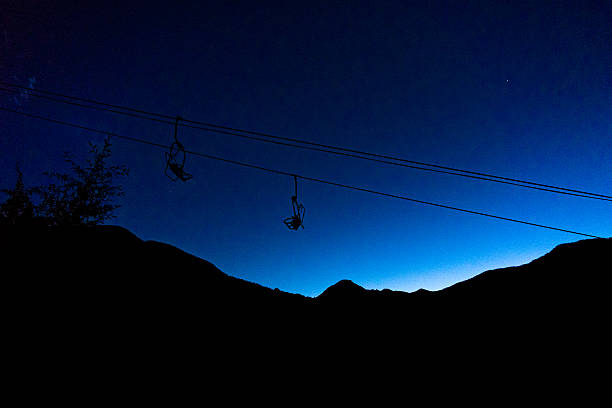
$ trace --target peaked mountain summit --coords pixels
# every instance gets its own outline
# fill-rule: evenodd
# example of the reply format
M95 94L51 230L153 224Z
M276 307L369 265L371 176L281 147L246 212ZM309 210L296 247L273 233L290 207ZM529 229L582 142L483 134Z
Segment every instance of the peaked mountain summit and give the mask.
M354 298L358 298L364 295L367 290L358 285L350 280L342 280L328 288L322 293L317 297L317 300L322 301L341 298L341 299Z

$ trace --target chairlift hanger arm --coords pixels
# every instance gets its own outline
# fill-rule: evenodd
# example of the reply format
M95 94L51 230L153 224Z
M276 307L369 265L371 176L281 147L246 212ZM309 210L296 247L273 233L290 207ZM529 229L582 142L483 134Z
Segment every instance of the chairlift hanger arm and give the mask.
M176 143L180 146L182 146L178 140L177 135L178 133L179 121L183 119L178 115L177 115L175 119L174 136L175 143Z

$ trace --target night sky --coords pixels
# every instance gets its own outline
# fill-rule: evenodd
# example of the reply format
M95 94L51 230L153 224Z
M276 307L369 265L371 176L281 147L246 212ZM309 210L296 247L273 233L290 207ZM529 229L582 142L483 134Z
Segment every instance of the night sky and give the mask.
M153 2L35 2L2 0L0 8L0 81L227 126L603 194L612 195L612 3L604 1L549 2L545 1L419 2L400 1L300 2L233 1ZM186 183L170 181L164 174L164 149L114 138L112 163L128 165L130 177L119 180L125 192L113 223L127 228L143 239L166 242L209 261L228 274L280 290L314 296L343 278L368 288L403 290L440 289L489 269L526 263L560 244L585 237L299 180L299 200L306 207L305 229L291 232L281 221L292 214L293 178L187 155L185 168L194 178ZM186 149L292 173L604 237L612 235L612 202L569 196L301 150L181 127L177 135ZM13 186L15 162L20 161L27 186L46 183L42 171L66 169L61 154L67 150L84 159L90 141L100 143L104 136L0 111L0 187ZM174 126L60 104L26 95L0 92L0 106L168 145L173 141Z

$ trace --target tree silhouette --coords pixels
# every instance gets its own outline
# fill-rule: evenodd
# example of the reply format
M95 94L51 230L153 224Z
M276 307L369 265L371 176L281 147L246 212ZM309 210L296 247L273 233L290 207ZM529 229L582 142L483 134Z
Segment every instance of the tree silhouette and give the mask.
M35 189L25 187L23 180L23 174L18 163L15 168L17 175L17 180L13 189L0 189L0 192L7 194L8 196L7 200L0 205L0 224L6 224L19 225L31 223L34 220L36 208L31 199Z
M124 195L121 186L114 185L113 181L116 176L128 176L128 169L124 166L108 166L106 160L111 154L111 146L110 139L106 138L102 147L90 142L90 157L84 167L78 164L68 152L63 155L65 160L70 166L72 173L62 173L54 171L43 173L56 181L48 185L28 189L24 187L22 173L18 168L16 188L9 190L0 190L9 196L6 202L0 205L0 222L6 224L22 224L28 222L43 223L50 226L69 225L93 225L100 224L114 217L113 212L121 206L113 203L114 199ZM35 205L30 197L34 194L40 196L39 203Z

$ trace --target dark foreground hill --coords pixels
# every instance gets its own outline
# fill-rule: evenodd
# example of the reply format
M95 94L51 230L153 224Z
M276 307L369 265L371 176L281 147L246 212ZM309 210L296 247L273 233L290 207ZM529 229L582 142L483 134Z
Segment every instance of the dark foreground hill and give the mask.
M229 276L210 263L163 243L142 240L119 226L48 228L0 227L2 255L2 291L5 308L4 328L9 342L8 350L23 360L20 369L34 365L49 375L63 365L90 375L93 366L97 375L123 375L118 371L135 370L139 379L161 367L172 367L184 374L195 368L189 363L197 361L199 369L215 360L226 361L225 368L256 355L262 358L259 364L268 364L265 359L282 356L293 369L303 370L338 361L365 364L364 355L377 356L383 361L403 355L409 361L466 358L465 363L496 361L497 368L510 364L512 360L545 362L548 368L601 361L607 353L607 327L609 323L609 289L606 276L611 272L612 239L585 240L559 246L529 264L489 271L435 293L423 290L410 293L387 290L367 290L350 281L340 281L315 298L275 290Z

